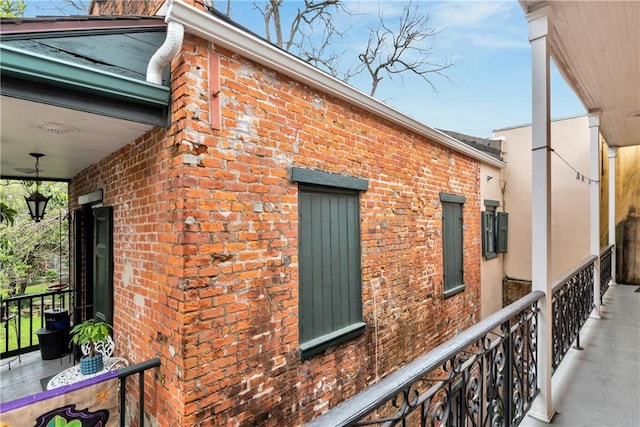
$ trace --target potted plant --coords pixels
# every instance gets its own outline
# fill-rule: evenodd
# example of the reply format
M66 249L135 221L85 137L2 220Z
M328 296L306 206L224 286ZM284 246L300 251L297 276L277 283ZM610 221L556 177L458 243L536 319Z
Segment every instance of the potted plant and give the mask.
M80 360L81 374L86 375L93 374L103 369L103 363L102 354L96 351L96 344L99 342L106 342L109 336L109 331L110 325L104 322L97 322L93 319L88 320L75 326L70 331L72 343L88 349L88 353L82 356Z

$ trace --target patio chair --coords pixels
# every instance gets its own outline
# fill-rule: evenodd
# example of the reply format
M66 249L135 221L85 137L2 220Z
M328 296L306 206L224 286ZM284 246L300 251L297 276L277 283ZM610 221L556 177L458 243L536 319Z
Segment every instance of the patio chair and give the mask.
M115 347L115 343L109 335L106 341L100 341L95 344L95 348L98 353L102 354L103 357L112 357ZM90 343L86 343L81 346L82 352L85 356L89 354Z

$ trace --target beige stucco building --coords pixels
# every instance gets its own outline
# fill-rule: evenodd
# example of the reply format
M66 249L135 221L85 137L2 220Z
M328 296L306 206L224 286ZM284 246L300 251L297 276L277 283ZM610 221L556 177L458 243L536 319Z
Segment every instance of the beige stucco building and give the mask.
M485 318L501 309L503 300L502 295L503 264L509 252L505 253L497 253L497 258L488 258L483 256L481 260L481 318ZM496 201L500 203L495 209L500 212L506 212L505 208L504 197L502 190L505 181L502 177L506 170L486 164L481 164L480 179L481 209L486 209L485 203L492 201ZM507 251L513 250L514 246L508 242L507 245Z
M552 212L562 212L564 215L552 215L552 277L556 277L589 255L589 130L587 116L582 116L553 121L551 127L552 149ZM532 239L531 232L532 214L531 206L532 200L531 193L532 183L531 160L532 134L531 125L523 125L495 130L494 136L503 140L503 157L508 166L503 171L503 179L506 185L504 195L505 205L510 214L510 239L512 243L504 259L504 272L507 277L522 280L531 280ZM590 177L595 181L599 177ZM565 215L571 211L573 215Z
M571 268L589 255L590 205L590 186L600 182L600 244L603 249L608 244L608 178L609 174L608 147L601 137L600 164L600 176L590 176L589 123L587 115L554 120L551 125L551 176L552 230L551 276L557 277ZM531 164L532 130L530 124L499 129L494 132L494 138L502 140L502 156L507 165L502 171L500 180L504 186L502 206L509 214L509 250L504 256L504 275L508 278L530 281L532 277L531 267L532 253ZM640 146L618 148L616 159L616 245L619 254L617 268L618 282L636 284L640 279L640 169ZM484 294L483 307L490 307L491 296ZM494 266L483 266L483 274L492 274Z
M640 285L640 146L619 147L613 158L615 162L616 182L615 225L617 260L616 275L620 283ZM606 200L608 196L609 163L605 161L603 170L601 174L603 183L602 187L601 200ZM606 204L601 203L601 231L608 221L608 210ZM605 158L610 154L607 147L603 145L601 157ZM601 233L601 245L604 240Z

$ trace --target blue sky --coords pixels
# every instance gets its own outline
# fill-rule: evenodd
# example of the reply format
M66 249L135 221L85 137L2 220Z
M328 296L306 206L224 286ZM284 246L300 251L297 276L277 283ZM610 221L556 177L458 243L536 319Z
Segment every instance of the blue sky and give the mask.
M453 82L435 76L433 81L439 92L435 92L420 78L407 75L396 83L384 80L375 96L401 111L432 127L456 131L481 137L490 137L494 129L529 123L531 119L531 52L528 40L528 26L520 5L515 1L417 1L419 12L430 16L430 24L440 31L435 40L436 58L452 57L456 65L447 72ZM335 21L336 25L345 30L350 38L343 40L344 62L353 63L348 57L356 57L358 48L366 42L366 27L376 24L378 11L382 11L387 22L394 23L406 1L392 1L355 0L347 2L348 9L355 13L351 18ZM581 103L568 87L553 65L551 106L553 119L586 113ZM232 19L262 35L264 25L258 12L252 9L253 2L234 0L232 4ZM27 0L28 8L27 15L60 14L55 7L59 0ZM369 83L362 79L354 79L351 83L368 93ZM302 2L290 0L285 2L285 8L295 10ZM217 0L217 6L226 6L226 0Z

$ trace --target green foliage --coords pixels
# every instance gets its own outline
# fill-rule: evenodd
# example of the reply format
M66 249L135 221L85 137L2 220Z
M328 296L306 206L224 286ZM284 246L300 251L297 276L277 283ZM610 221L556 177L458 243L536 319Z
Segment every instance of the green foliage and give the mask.
M24 0L0 0L0 17L22 17L24 14L27 5Z
M37 343L38 341L38 336L34 333L44 325L40 316L28 317L30 316L20 316L16 319L18 323L16 330L13 326L9 328L3 327L0 328L0 343L2 343L2 351L12 351L18 349L18 342L16 332L20 331L20 342L22 348L29 345L30 342ZM4 346L4 342L8 342L8 349L5 350ZM5 336L7 332L9 333L7 341L5 341ZM13 318L10 322L14 322Z
M0 221L0 290L7 290L9 295L21 294L19 284L23 286L45 276L49 269L68 271L68 232L67 203L68 199L67 184L47 182L40 185L40 192L51 197L44 219L36 224L29 215L24 197L29 195L35 188L35 182L7 180L0 180L0 202L3 206L1 210L16 214L9 219Z
M109 334L109 329L111 326L103 322L97 322L93 319L88 320L75 326L71 329L70 334L72 335L71 342L80 346L87 343L89 344L89 356L94 358L96 354L95 343L102 341L106 341Z
M54 269L48 269L46 272L45 276L48 281L52 281L57 279L58 277L58 271Z
M5 203L0 201L0 223L5 222L11 224L9 225L13 225L14 223L15 216L17 215L17 211L14 209L10 207Z

